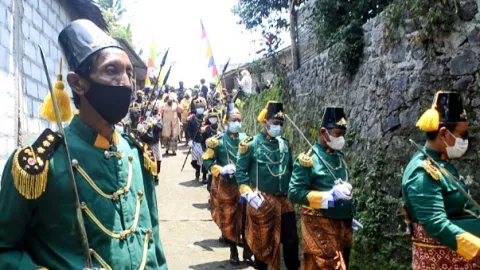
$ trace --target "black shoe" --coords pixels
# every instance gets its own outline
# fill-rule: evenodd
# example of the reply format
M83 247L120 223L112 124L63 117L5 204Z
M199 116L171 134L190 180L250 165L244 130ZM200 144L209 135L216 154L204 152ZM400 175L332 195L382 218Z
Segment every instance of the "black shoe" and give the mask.
M176 156L177 155L175 151L171 154L174 156Z
M244 262L246 262L249 266L254 267L255 265L255 260L254 256L250 251L248 248L243 250L243 258Z
M238 251L237 253L231 253L230 256L230 264L233 266L237 266L241 263L240 262L238 255Z

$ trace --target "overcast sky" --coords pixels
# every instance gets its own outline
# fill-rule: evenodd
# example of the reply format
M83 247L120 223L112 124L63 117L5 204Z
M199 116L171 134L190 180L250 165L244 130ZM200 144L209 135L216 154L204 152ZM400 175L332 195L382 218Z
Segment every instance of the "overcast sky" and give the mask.
M218 69L231 57L231 63L245 63L260 57L253 52L259 49L259 40L263 37L258 33L252 33L244 29L242 25L237 25L238 18L231 13L232 8L238 0L125 0L127 11L121 23L130 23L133 34L133 42L137 50L142 47L144 51L142 58L148 58L152 38L157 42L157 52L162 52L169 47L170 51L167 63L176 62L169 79L169 84L177 85L179 80L183 80L188 88L199 83L200 78L205 78L208 82L212 80L211 71L207 68L206 49L206 40L201 39L201 29L200 20L202 19L209 39ZM258 40L254 46L253 40Z

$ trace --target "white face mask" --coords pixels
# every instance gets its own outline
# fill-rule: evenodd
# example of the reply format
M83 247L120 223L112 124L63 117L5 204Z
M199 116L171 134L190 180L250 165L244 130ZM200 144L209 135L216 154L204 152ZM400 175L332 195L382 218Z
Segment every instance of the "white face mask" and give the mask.
M209 122L212 124L216 124L218 120L217 118L209 118Z
M452 159L459 158L464 155L468 148L468 139L463 140L465 139L455 137L451 132L447 130L455 139L455 143L453 146L449 146L444 140L446 147L447 154L449 159Z
M283 127L279 125L270 125L270 128L268 129L268 133L270 136L275 138L281 136L283 131Z
M326 142L329 147L334 150L342 150L345 144L345 141L344 136L336 137L332 136L326 131L330 141L328 142Z

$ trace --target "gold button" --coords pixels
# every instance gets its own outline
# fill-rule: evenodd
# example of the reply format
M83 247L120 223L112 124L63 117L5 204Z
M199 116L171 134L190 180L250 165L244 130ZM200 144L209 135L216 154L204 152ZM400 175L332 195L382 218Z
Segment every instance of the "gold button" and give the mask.
M128 156L129 161L133 161L133 156L134 155L130 154Z
M79 164L78 160L74 159L72 159L72 166L76 168L80 165Z
M144 195L143 191L141 190L139 190L137 194L139 195L137 196L141 196L140 197Z

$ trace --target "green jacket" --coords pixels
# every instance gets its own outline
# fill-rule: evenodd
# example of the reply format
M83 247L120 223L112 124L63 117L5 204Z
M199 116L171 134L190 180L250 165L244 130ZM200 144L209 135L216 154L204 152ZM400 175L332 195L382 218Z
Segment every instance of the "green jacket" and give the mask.
M112 145L104 138L83 123L76 115L65 131L72 160L79 164L74 170L75 177L80 200L83 204L82 210L89 246L96 253L92 258L95 266L107 268L99 263L99 256L114 270L130 269L138 269L145 257L145 269L168 269L159 236L159 220L154 181L150 167L154 162L142 155L148 154L138 148L127 136L123 137L115 133ZM84 269L83 253L75 211L72 189L70 183L64 145L60 144L55 150L52 142L60 141L56 133L46 130L33 145L33 150L38 157L44 157L50 162L42 169L43 161L35 163L44 172L47 180L44 192L37 192L38 198L27 199L32 193L18 183L37 184L42 182L40 177L36 183L19 169L16 158L23 162L21 156L30 148L20 148L6 163L1 181L0 204L0 270L12 269L31 270L44 268L53 269ZM111 194L125 187L126 193L119 191L118 200ZM44 148L38 150L37 146L43 144ZM144 147L138 142L139 148Z
M480 236L480 219L478 219L478 213L468 201L452 183L453 179L449 179L438 171L434 165L426 163L424 155L418 152L416 152L405 169L402 180L402 191L404 204L412 222L421 224L429 236L452 249L457 250L456 236L467 231L477 236ZM439 163L455 177L460 177L454 166L450 163L441 159L441 154L425 147L423 149L437 162ZM468 188L463 181L459 183L468 192Z
M340 179L346 181L348 180L346 164L345 163L343 153L336 151L327 154L328 149L315 142L311 154L304 154L311 159L306 164L297 158L295 162L289 188L289 200L293 203L309 206L307 195L312 191L330 191L335 184L335 180ZM353 205L351 200L340 200L334 202L334 207L319 210L323 216L333 219L349 219L353 218ZM334 179L324 163L317 155L321 157L332 167L331 170L335 177Z
M293 166L293 161L288 140L281 137L270 139L262 132L253 137L249 138L240 144L236 168L236 180L238 185L250 185L255 188L258 180L258 190L271 194L287 194Z
M204 166L210 170L213 165L217 165L224 166L230 164L235 164L237 160L238 145L243 140L247 139L247 135L244 133L239 133L238 136L232 137L232 133L227 132L220 135L215 136L207 140L206 144L208 148L212 149L213 156L207 155L204 159Z

